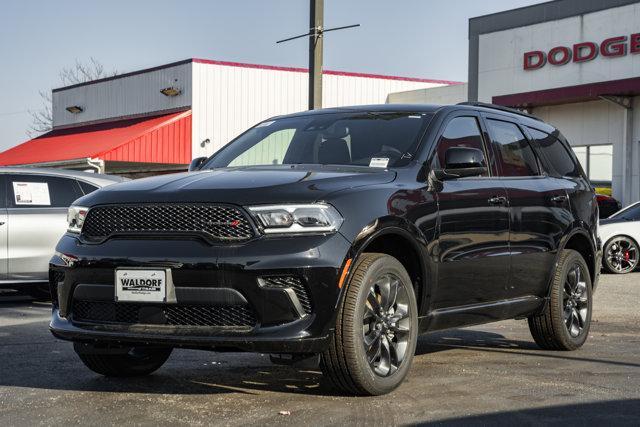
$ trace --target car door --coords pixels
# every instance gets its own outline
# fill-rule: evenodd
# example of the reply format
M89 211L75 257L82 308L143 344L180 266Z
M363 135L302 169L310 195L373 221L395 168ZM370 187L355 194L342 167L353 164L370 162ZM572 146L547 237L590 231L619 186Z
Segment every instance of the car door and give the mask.
M534 296L544 297L547 293L548 281L554 263L558 245L571 219L568 196L562 181L544 173L537 155L519 123L505 116L487 114L483 115L497 160L499 172L509 198L511 265L507 297L512 298Z
M500 179L496 175L492 152L485 139L479 116L469 112L454 114L445 124L436 145L431 162L433 168L439 168L444 165L445 151L452 147L467 147L482 150L489 168L485 176L469 177L444 180L435 196L438 204L437 239L433 253L437 260L437 285L433 297L433 309L440 309L463 305L487 303L504 299L509 269L508 254L509 220L507 194Z
M57 243L66 230L67 223L66 218L68 207L76 199L83 195L79 185L75 179L57 176L49 176L37 174L8 174L6 187L8 195L7 252L8 256L7 279L15 281L33 281L48 280L48 264Z
M0 280L6 280L7 276L8 261L7 248L7 232L8 226L6 202L7 200L6 187L6 183L4 175L0 175Z

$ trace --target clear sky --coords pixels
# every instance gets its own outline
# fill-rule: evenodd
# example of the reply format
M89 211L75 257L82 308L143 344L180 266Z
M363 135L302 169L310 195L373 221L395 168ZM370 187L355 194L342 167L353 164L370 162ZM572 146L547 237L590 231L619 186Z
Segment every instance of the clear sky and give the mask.
M3 86L0 98L0 151L27 140L26 131L31 120L27 111L40 108L41 103L38 91L60 86L58 73L62 68L92 56L104 64L106 68L125 72L192 57L277 65L307 67L307 43L304 39L276 45L277 40L306 32L308 28L308 0L119 0L99 1L40 0L3 1L1 9L0 40L0 80ZM463 81L467 80L468 18L542 2L534 0L325 0L325 28L360 23L359 28L328 33L325 37L324 65L328 69Z

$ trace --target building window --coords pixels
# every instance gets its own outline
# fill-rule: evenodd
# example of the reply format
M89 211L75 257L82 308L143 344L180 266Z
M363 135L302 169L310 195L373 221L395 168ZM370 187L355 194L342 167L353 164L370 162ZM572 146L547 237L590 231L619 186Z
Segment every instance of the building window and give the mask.
M602 181L611 183L612 179L612 165L613 147L610 143L606 145L576 146L572 147L583 168L591 181Z

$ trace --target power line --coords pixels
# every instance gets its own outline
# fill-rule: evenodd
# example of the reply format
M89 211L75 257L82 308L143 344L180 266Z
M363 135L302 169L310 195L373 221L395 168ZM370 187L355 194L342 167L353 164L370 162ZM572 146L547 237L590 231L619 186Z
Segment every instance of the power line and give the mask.
M323 34L327 32L352 28L359 27L361 24L356 24L324 29L324 0L310 0L310 30L306 33L277 41L276 43L281 43L305 37L309 37L309 92L308 101L310 110L320 108L322 108L322 75L323 53Z

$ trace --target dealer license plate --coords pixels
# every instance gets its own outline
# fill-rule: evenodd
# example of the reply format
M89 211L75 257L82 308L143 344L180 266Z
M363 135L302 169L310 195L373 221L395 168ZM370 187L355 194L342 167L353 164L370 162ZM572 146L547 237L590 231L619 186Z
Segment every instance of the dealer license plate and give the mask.
M126 301L135 302L165 302L166 298L166 272L163 270L155 270L135 269L131 270L123 269L118 269L116 272L116 278L115 297L118 302Z

